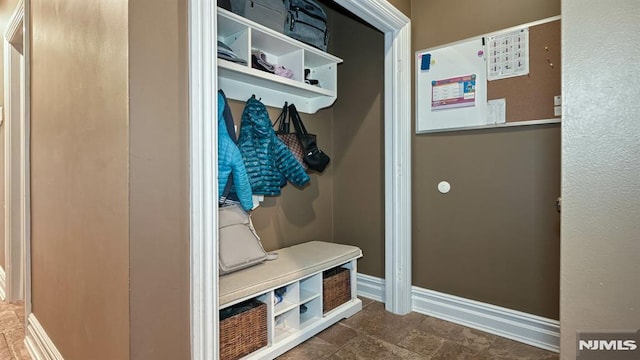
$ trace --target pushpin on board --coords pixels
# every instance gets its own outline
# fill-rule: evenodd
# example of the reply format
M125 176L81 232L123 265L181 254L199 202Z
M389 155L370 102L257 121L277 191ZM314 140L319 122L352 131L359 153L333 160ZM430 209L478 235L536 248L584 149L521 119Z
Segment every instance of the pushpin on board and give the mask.
M426 53L428 54L423 54L421 60L421 70L428 70L430 69L431 61L431 54Z

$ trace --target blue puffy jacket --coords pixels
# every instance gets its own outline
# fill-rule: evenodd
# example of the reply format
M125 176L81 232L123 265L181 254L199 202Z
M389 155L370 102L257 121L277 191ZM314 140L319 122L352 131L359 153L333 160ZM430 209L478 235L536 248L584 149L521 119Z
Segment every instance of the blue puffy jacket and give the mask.
M265 106L252 96L247 102L243 112L238 145L243 158L253 193L255 194L273 196L280 195L280 187L288 181L297 186L303 186L310 181L309 176L288 148L275 134Z
M225 105L225 101L222 94L218 94L218 190L220 195L222 195L230 174L233 173L233 183L242 207L246 212L253 208L252 191L240 151L228 133L223 115Z

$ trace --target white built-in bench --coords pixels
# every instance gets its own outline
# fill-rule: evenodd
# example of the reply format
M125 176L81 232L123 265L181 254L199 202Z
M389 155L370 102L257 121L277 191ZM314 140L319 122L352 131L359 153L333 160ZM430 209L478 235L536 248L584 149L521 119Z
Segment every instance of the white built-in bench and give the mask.
M351 316L362 309L362 302L357 297L356 260L362 256L361 250L354 246L317 241L313 241L277 250L278 259L270 261L219 277L219 305L222 309L249 299L255 298L267 304L268 345L263 348L248 355L243 359L272 359L292 348L340 320ZM322 310L322 272L335 267L342 267L350 269L351 300L324 314ZM274 305L274 290L284 287L288 287L283 301ZM307 309L303 312L299 311L302 304Z

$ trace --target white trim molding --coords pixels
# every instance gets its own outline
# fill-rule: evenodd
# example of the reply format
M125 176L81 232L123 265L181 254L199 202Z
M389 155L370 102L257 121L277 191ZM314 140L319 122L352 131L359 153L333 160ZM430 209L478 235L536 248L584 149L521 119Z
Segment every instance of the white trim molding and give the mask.
M385 208L385 288L389 290L385 296L385 306L388 311L398 314L407 314L411 308L411 205L411 60L411 28L410 19L388 2L380 0L370 1L334 0L339 4L376 28L385 34L385 135Z
M217 177L217 127L212 126L217 123L213 114L217 114L217 73L215 49L217 8L213 2L208 0L190 0L189 5L189 48L190 56L189 77L190 89L189 93L190 133L190 187L191 285L191 360L218 359L218 273L217 246L217 205L213 204L217 196L217 186L213 186Z
M413 303L413 311L431 316L496 335L555 352L559 352L559 340L560 330L559 321L550 319L527 313L438 292L414 287L412 293Z
M535 315L451 295L413 286L412 291L412 311L448 321L551 351L559 352L559 321L545 318ZM386 294L384 288L385 281L379 278L358 273L358 296L382 302Z
M27 318L27 325L25 343L27 349L33 360L64 360L52 341L33 313L30 313Z
M218 359L217 272L218 267L216 254L218 245L216 208L217 188L213 186L217 173L217 129L213 115L216 111L217 72L215 50L217 8L208 0L189 0L190 77L190 132L191 238L191 359ZM410 20L385 0L358 1L354 0L334 0L385 34L385 112L385 231L387 295L385 301L387 310L400 314L409 313L411 305L411 59Z
M0 299L1 301L5 301L6 300L6 296L5 292L6 282L5 273L4 269L0 266Z
M385 292L384 288L385 284L383 280L379 278L364 274L358 273L357 276L357 294L358 296L381 302L385 302Z
M30 298L25 298L29 294L30 268L27 262L29 257L26 251L29 247L30 222L29 159L29 98L30 94L28 86L29 67L28 52L28 30L25 24L25 14L28 9L29 0L19 0L4 32L4 74L5 78L4 111L4 137L5 145L4 164L5 223L4 240L5 252L5 296L8 301L25 300L25 306L30 312Z
M386 47L392 44L387 53L385 81L393 84L390 90L387 84L385 92L385 145L386 149L385 160L385 204L392 204L386 206L385 237L385 277L386 283L385 306L387 310L397 314L407 314L411 309L411 293L412 267L411 262L412 230L411 163L411 88L410 27L408 22L402 29L394 34L386 33L385 38Z
M23 21L24 31L23 37L22 76L22 81L23 101L22 105L23 111L23 121L21 135L22 148L21 151L21 173L23 177L21 184L22 219L21 224L23 237L21 242L22 252L22 271L24 278L23 288L24 290L23 297L25 309L25 314L31 314L32 307L31 300L31 192L31 171L30 161L31 157L30 152L31 146L30 142L31 126L31 75L30 71L31 67L31 48L30 44L31 38L31 27L30 18L31 0L19 0L24 2L24 17Z
M4 36L7 41L12 42L14 41L16 36L23 26L24 16L25 11L24 0L19 0L16 5L16 8L13 13L6 27Z

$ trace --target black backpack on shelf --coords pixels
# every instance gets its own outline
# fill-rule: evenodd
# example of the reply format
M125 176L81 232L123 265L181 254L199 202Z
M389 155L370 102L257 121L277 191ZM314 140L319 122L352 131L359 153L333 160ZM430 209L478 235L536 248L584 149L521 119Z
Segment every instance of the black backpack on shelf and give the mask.
M323 8L315 0L284 0L285 9L287 13L284 28L284 34L317 48L326 52L327 50L329 35L327 28L327 16Z
M283 0L218 0L218 6L222 7L259 24L263 25L276 31L282 33L285 20L286 12L284 7Z

